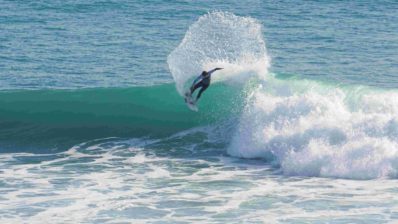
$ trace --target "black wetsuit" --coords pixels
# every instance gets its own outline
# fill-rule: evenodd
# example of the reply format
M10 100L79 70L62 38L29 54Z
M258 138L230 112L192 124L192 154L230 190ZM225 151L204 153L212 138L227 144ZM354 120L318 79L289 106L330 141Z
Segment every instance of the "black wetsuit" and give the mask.
M194 85L191 89L191 96L196 89L201 87L201 88L196 98L196 100L198 100L203 92L209 87L211 79L211 73L207 72L203 75L203 74L199 77L203 79L202 80Z
M214 69L212 70L207 72L203 72L199 77L195 79L194 83L198 81L196 80L203 79L199 81L201 82L196 83L195 85L191 87L191 95L197 88L202 87L199 91L198 95L196 96L196 100L198 100L202 94L209 86L210 85L211 73L215 72L218 69Z

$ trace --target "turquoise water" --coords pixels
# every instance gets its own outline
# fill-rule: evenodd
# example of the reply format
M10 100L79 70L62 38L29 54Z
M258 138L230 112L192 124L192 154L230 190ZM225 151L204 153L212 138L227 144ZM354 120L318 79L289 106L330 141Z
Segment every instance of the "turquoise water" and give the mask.
M192 1L0 1L0 223L328 223L393 223L398 217L397 182L398 168L398 3L394 1L232 1L228 2ZM197 114L187 109L182 97L192 79L202 71L215 67L225 68L213 75L212 86L203 94Z

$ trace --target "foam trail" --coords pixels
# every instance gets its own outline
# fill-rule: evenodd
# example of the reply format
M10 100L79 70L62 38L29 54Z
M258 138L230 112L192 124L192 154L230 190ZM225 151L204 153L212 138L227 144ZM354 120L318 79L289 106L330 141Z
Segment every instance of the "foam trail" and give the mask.
M363 87L356 87L342 88L330 85L328 86L314 81L298 80L280 80L270 77L266 83L253 92L242 115L239 126L230 144L228 151L231 155L247 158L266 158L272 160L278 164L286 175L339 177L343 178L368 179L387 177L398 178L398 92L375 90Z
M223 12L212 12L200 17L187 31L184 38L178 47L172 51L167 60L170 70L175 82L178 91L182 96L190 83L189 81L200 74L201 70L208 70L217 67L223 67L224 69L213 76L213 81L223 81L228 80L237 81L244 80L251 75L266 75L270 63L262 33L262 26L257 20L246 17L240 17L231 13Z

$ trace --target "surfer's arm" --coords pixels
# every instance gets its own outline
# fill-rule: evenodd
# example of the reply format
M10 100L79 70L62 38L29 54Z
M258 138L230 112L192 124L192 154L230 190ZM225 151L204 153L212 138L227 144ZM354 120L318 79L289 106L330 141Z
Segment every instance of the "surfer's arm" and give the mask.
M214 72L218 70L224 69L222 68L215 68L209 71L208 72L209 76L210 75Z

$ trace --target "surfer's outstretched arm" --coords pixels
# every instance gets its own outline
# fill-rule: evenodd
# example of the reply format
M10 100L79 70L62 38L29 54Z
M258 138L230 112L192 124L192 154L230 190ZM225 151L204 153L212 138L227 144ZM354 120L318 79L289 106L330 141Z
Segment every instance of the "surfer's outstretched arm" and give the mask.
M210 76L213 72L214 72L218 70L224 69L222 68L215 68L207 72Z

